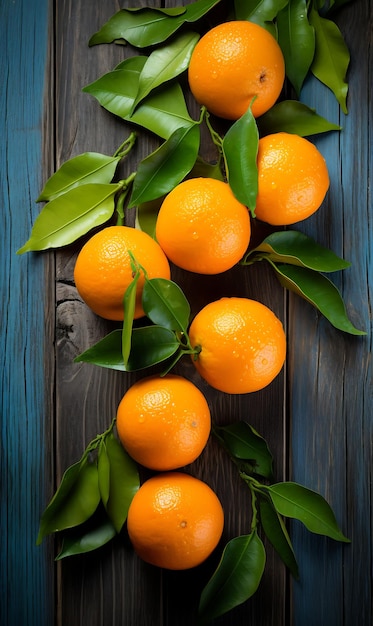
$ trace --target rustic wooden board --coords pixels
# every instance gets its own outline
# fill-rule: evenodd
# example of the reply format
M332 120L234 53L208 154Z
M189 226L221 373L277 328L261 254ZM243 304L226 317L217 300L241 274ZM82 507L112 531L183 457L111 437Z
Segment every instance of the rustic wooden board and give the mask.
M5 244L1 252L7 278L2 287L2 319L7 320L8 332L2 334L3 379L1 547L4 597L0 610L0 624L124 626L193 626L198 593L215 566L219 553L195 572L165 573L142 563L132 552L125 533L100 551L53 564L59 545L51 539L36 549L34 543L40 514L68 465L76 461L91 438L108 427L124 392L139 376L116 373L85 364L73 364L73 358L113 327L91 313L80 299L73 284L73 267L80 243L56 254L14 256L14 251L25 241L38 209L33 202L48 174L70 157L89 150L112 154L132 129L100 108L82 89L133 52L130 48L112 45L88 48L89 37L122 6L177 6L179 2L93 2L89 0L37 0L32 4L22 0L18 6L6 1L0 6L2 43L6 51L8 80L0 98L7 149L2 157L4 180L1 185L6 209ZM192 277L176 269L172 275L183 287L195 311L221 295L249 295L267 304L284 320L289 338L289 353L285 370L264 392L239 397L216 393L200 380L189 362L184 362L175 370L191 378L206 394L218 423L244 417L267 439L274 454L276 479L291 478L323 493L332 504L343 530L353 541L349 547L306 533L298 523L291 526L301 573L301 581L292 585L278 558L268 546L266 572L259 591L248 603L215 622L222 625L295 626L370 624L372 620L371 564L372 371L370 333L365 339L342 336L316 314L310 306L286 294L265 267L237 268L221 277ZM331 171L331 189L326 206L301 228L351 261L353 268L335 277L355 325L371 331L372 239L372 210L369 183L371 163L371 68L372 56L371 0L359 0L343 10L340 22L353 54L350 76L350 116L341 116L331 94L310 82L303 99L331 120L342 123L343 133L316 138ZM190 471L215 487L226 509L224 540L250 530L249 494L213 441ZM156 138L139 131L137 146L121 169L124 177L136 168L137 163L158 145ZM18 602L18 589L24 589L25 602ZM20 161L28 174L20 177ZM19 85L10 77L25 77ZM41 101L45 78L44 110ZM205 156L212 154L206 143Z
M53 283L49 275L51 257L16 256L16 251L29 236L30 229L39 211L35 201L43 180L43 159L42 128L45 123L43 99L45 70L48 56L48 0L23 1L16 3L6 1L0 3L0 41L1 51L0 74L0 124L1 128L0 183L2 225L0 298L1 410L0 492L1 496L0 523L0 624L19 624L48 626L53 622L54 608L53 555L47 543L40 548L35 545L41 511L50 497L53 486L53 452L51 448L54 424L52 406L54 367L53 363L54 297Z
M336 332L309 308L295 298L291 303L291 325L289 370L290 392L290 421L292 433L292 462L294 479L322 493L332 505L340 524L352 543L343 547L333 541L311 535L294 523L293 532L295 550L299 554L301 581L295 584L293 596L295 623L304 625L325 624L334 626L358 623L366 625L372 623L371 538L372 503L372 434L373 419L372 322L372 293L373 277L372 254L372 198L371 194L372 160L372 3L358 1L341 13L338 21L351 51L351 64L349 72L349 116L342 115L333 101L325 97L314 81L306 87L304 98L322 114L344 127L342 132L318 140L318 144L327 161L331 178L331 185L326 208L304 224L304 230L351 262L351 267L333 279L343 295L351 318L357 327L369 332L366 338L348 337Z

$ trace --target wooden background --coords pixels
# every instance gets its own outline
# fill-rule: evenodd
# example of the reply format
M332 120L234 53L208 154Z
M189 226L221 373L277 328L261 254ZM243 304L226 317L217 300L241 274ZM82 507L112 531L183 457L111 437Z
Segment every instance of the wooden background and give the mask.
M0 120L2 133L0 178L2 223L1 338L1 490L0 541L1 577L0 624L6 626L193 626L199 592L215 566L219 553L195 571L170 573L147 566L134 555L124 534L99 551L55 564L58 546L52 537L37 548L35 542L41 512L52 495L66 467L77 460L92 437L106 429L126 388L136 380L136 375L120 374L84 364L73 364L73 358L112 328L88 311L78 296L73 283L73 266L80 243L63 251L16 256L15 252L26 240L39 209L34 202L48 176L68 158L89 150L112 154L132 129L105 111L81 88L111 69L132 50L113 45L88 48L89 37L119 9L131 6L176 6L179 2L145 2L82 0L0 0L1 65ZM372 139L372 0L357 0L344 8L338 20L351 52L349 116L341 114L332 95L313 80L304 89L303 100L327 118L344 126L342 132L315 138L328 163L332 185L323 209L299 228L353 263L350 269L334 276L353 322L368 333L365 338L350 337L335 330L306 303L285 293L265 267L237 268L219 277L191 277L178 270L173 275L192 302L193 312L220 295L247 295L268 304L283 320L288 335L288 356L285 369L267 390L240 397L217 393L201 381L187 361L179 365L177 371L193 379L207 395L214 417L219 424L240 418L248 420L267 440L274 455L276 480L291 479L321 492L331 504L343 530L353 542L346 546L309 533L297 522L290 526L300 570L301 580L294 584L269 546L266 571L257 595L215 623L219 625L288 626L369 626L372 622L372 446L373 406L371 350L373 223L371 191ZM201 458L189 470L215 488L227 512L223 540L250 530L249 494L221 451L211 442ZM155 138L140 132L136 147L122 167L125 176L158 144Z

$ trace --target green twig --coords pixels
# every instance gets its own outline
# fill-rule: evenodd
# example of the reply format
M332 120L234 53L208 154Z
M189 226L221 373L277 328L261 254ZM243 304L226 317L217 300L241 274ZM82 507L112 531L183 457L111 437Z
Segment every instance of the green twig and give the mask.
M113 155L113 157L121 157L121 158L125 156L130 152L136 141L137 136L135 132L132 132L129 136L118 148Z

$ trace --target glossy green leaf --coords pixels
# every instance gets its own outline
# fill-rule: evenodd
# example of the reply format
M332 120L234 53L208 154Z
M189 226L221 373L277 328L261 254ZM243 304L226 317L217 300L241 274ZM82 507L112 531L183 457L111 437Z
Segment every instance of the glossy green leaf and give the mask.
M180 86L175 81L151 94L132 113L133 107L137 94L140 74L147 60L147 56L138 56L130 58L118 65L116 69L104 75L84 88L83 91L92 95L107 110L125 120L141 126L161 137L166 139L178 128L184 126L196 124L190 117L186 107L184 96Z
M357 329L350 321L347 316L345 305L339 291L331 281L326 277L319 273L309 269L293 265L281 264L273 264L277 277L282 285L308 301L322 313L329 321L333 326L342 331L354 335L365 335L365 332Z
M105 439L106 448L110 469L110 475L109 498L106 506L106 510L112 523L119 534L127 517L128 510L134 495L139 487L139 476L136 464L129 456L120 443L111 432Z
M201 157L199 155L188 177L194 178L201 177L212 178L223 181L225 180L219 162L214 163L210 163L205 160Z
M299 571L298 566L291 541L283 520L278 513L270 500L263 496L259 496L259 503L260 519L261 525L267 537L285 564L291 572L295 579L299 579Z
M349 267L350 263L336 255L332 250L320 245L312 238L298 231L292 230L284 230L275 232L266 237L260 245L252 249L245 258L244 263L249 263L266 258L276 263L285 263L304 267L321 272L332 272L345 269Z
M72 243L95 227L104 224L113 215L115 204L115 195L123 186L119 184L89 184L76 187L46 204L34 222L29 240L16 252L20 254L30 251L39 251L51 248L58 248Z
M124 309L124 319L122 329L122 353L123 363L127 365L128 360L131 349L132 331L136 304L137 286L141 273L141 272L138 268L134 276L125 293L123 301Z
M239 201L249 207L254 217L258 185L257 157L258 147L258 129L250 106L244 115L231 125L225 136L223 142L223 152L226 168L228 182L234 194Z
M299 520L305 525L308 530L314 533L324 535L338 541L349 542L340 529L336 521L335 516L328 502L318 493L294 482L283 482L271 486L267 488L276 509L280 515Z
M49 201L65 193L71 189L80 185L91 183L109 184L114 176L117 165L121 158L120 156L114 157L107 156L99 153L87 152L66 161L47 181L37 201Z
M95 512L100 500L100 493L98 483L98 479L97 464L88 462L85 455L79 462L71 466L63 475L60 486L42 515L37 542L39 545L43 538L48 534L76 526L86 521Z
M331 20L320 16L317 10L311 7L309 16L310 22L315 30L315 41L316 43L314 59L310 69L316 78L332 90L344 113L347 114L347 103L348 84L346 81L346 75L350 60L350 54L343 37L337 25Z
M185 7L178 7L176 13L174 9L169 10L154 8L141 8L138 10L123 9L115 14L103 25L101 29L90 38L89 42L89 46L105 43L120 42L120 40L127 42L138 48L146 47L158 44L164 41L178 29L183 21L179 19L185 12Z
M98 471L98 481L101 499L101 500L105 507L106 507L109 498L110 484L110 466L108 457L106 447L105 439L102 439L99 444L97 465Z
M220 439L221 437L225 445L231 455L237 459L252 462L253 468L253 473L269 479L273 477L273 459L266 442L251 425L243 421L238 421L222 427L216 427L214 431Z
M152 201L141 203L137 206L136 217L136 226L148 234L155 239L156 225L159 210L165 196L162 197Z
M198 20L221 0L199 0L187 6L167 9L150 8L124 9L115 14L100 30L92 36L89 42L90 46L102 43L118 42L121 40L139 48L154 46L166 40L186 22L190 23Z
M168 193L185 178L192 168L197 158L200 142L200 129L198 124L177 128L167 140L155 151L140 162L134 182L131 198L129 203L129 207L156 199Z
M219 4L220 0L197 0L186 6L186 22L190 23L195 22L202 18L205 15L215 6Z
M126 371L123 359L122 350L122 330L118 329L111 332L102 339L79 355L74 360L75 363L82 362L92 363L101 367L123 371Z
M179 286L173 281L162 278L155 278L151 279L146 279L143 289L142 300L143 309L148 318L155 324L176 332L186 332L189 324L190 314L190 306L184 294Z
M138 91L132 107L134 108L147 96L156 88L178 76L188 68L189 63L192 52L199 38L199 34L192 32L187 32L180 35L170 43L153 51L148 58L139 76Z
M286 74L299 97L301 88L308 73L314 57L315 51L315 39L314 28L310 24L308 18L308 5L307 0L289 0L288 4L278 13L277 18L278 42L282 50L284 57Z
M93 346L75 358L73 362L86 362L94 364L98 366L121 371L134 371L143 369L159 363L170 357L176 352L179 347L179 343L176 338L174 333L165 328L158 326L148 326L150 327L137 328L133 329L131 343L131 351L128 362L125 367L122 354L122 330L114 330Z
M342 129L339 125L330 122L315 112L315 110L300 102L295 100L284 100L276 104L264 114L257 119L257 123L260 135L262 136L278 132L286 132L296 134L304 137L312 135Z
M255 530L248 535L237 537L228 542L225 548L220 562L212 577L202 591L199 608L199 619L198 624L201 626L226 613L247 600L256 592L263 574L266 558L264 546Z
M90 552L99 548L108 543L116 535L116 531L110 520L103 516L96 514L85 523L64 533L62 546L56 560L60 560L67 557Z
M163 326L152 326L134 329L132 337L132 348L126 371L133 371L142 370L165 361L176 353L180 345L175 335L176 334Z
M289 0L234 0L234 3L236 19L253 21L258 24L270 32L274 36L276 36L276 29L273 23L278 13L285 7Z

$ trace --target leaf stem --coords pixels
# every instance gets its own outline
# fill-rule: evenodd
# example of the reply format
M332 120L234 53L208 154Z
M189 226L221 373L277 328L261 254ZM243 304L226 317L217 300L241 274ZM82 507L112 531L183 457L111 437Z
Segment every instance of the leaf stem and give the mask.
M112 431L116 422L116 417L114 417L110 425L103 433L99 434L93 439L91 441L87 446L83 456L84 457L88 456L90 452L94 451L98 446L102 440L106 438Z
M129 187L136 176L136 172L134 172L126 179L121 180L120 183L122 188L120 192L116 203L117 219L117 225L124 225L125 219L125 215L124 206L125 200L128 194Z
M223 140L222 138L213 128L210 121L210 116L209 112L205 109L204 112L204 116L206 123L206 125L210 133L211 138L214 144L217 148L220 156L223 152L222 145L223 147Z
M137 136L136 132L132 132L129 136L118 148L113 155L113 157L121 157L121 158L127 155L135 144Z

